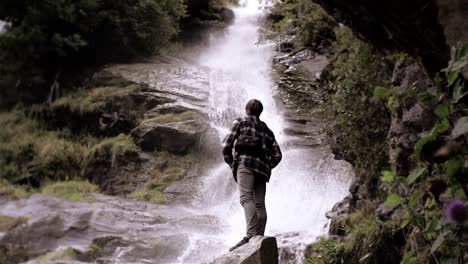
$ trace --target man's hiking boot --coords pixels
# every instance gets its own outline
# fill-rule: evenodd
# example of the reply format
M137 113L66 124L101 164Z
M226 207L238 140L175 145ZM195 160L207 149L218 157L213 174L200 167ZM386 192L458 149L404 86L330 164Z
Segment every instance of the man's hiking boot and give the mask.
M242 246L248 243L249 242L249 238L245 237L234 246L229 249L229 253L230 252L236 249L237 248Z

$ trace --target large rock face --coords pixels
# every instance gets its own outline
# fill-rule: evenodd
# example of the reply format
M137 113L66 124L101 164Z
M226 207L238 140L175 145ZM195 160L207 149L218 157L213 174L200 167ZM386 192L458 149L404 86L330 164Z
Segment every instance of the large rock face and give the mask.
M215 235L221 232L222 224L219 219L204 215L195 215L191 212L178 208L101 195L95 195L93 203L81 202L71 202L48 196L34 195L30 198L17 201L0 200L0 215L9 215L13 217L27 217L28 221L6 232L0 231L0 262L2 262L2 247L16 253L16 263L49 253L71 248L75 253L73 259L88 263L115 263L120 261L124 263L174 263L189 246L189 241L186 234L195 230ZM186 263L197 263L191 260ZM54 263L45 261L40 263Z
M438 19L439 15L439 6L432 0L417 0L413 1L397 0L374 1L372 0L360 0L354 1L351 5L349 1L341 0L316 0L319 4L339 21L353 29L353 31L368 39L379 47L403 49L410 54L420 57L427 71L432 75L446 66L450 55L449 49L444 34L444 29L440 24ZM452 2L460 3L464 1L453 0ZM450 15L450 13L445 13L440 16ZM439 4L443 2L448 4L447 1L439 1Z
M227 254L211 262L211 264L278 264L278 251L276 239L273 237L268 237L256 236L251 238L248 244L242 246Z

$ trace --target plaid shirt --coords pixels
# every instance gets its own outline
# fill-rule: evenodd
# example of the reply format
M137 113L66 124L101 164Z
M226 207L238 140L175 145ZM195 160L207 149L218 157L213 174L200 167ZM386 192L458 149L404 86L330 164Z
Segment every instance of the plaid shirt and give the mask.
M243 118L239 118L234 121L231 129L223 141L223 153L225 162L230 166L233 171L233 176L237 182L236 170L239 163L243 163L245 167L253 171L266 177L267 182L271 175L271 170L278 165L282 158L282 154L279 146L275 139L273 132L269 129L265 123L261 121L255 116L250 115ZM255 156L246 154L240 155L238 152L233 155L233 151L236 139L241 135L247 135L245 134L254 135L260 137L265 136L263 148L266 152L266 155Z

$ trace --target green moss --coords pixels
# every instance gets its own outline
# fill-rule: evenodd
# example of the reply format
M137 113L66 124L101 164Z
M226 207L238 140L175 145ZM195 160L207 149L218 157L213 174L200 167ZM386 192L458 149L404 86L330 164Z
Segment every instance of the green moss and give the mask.
M6 232L20 225L27 223L29 219L26 217L12 217L8 216L0 215L0 232Z
M149 123L171 123L188 121L195 120L199 119L201 117L196 112L190 111L189 111L177 114L162 114L154 116L151 117L144 120L143 120L142 124Z
M62 198L71 201L80 201L93 202L94 200L92 193L98 190L97 186L87 181L75 180L70 181L62 182L56 182L46 183L41 192L46 195L50 195Z
M39 257L36 260L40 263L45 263L53 261L62 260L75 260L77 259L77 255L76 251L72 248L65 248L67 249L63 249L53 252L47 254Z
M139 89L138 85L130 85L126 87L102 87L96 88L89 90L83 90L67 96L60 98L52 103L51 106L52 109L57 108L67 108L74 112L78 112L82 113L87 112L93 112L97 111L101 109L105 106L106 102L106 98L113 97L120 97L128 95L128 94L136 91Z

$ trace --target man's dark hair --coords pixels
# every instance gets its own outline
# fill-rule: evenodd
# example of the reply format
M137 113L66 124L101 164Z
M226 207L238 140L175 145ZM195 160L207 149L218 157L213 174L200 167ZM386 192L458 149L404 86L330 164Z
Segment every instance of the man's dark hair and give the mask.
M251 99L246 105L246 113L249 115L253 115L259 117L263 110L263 106L261 102L259 100L255 99Z

